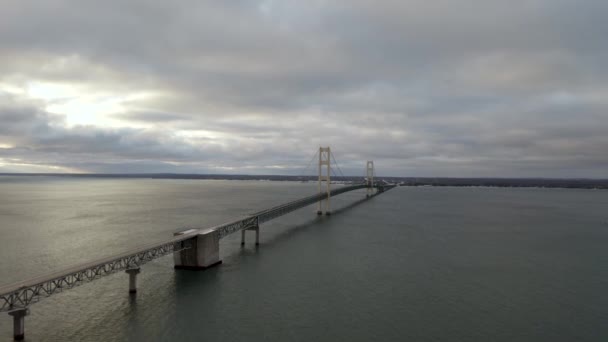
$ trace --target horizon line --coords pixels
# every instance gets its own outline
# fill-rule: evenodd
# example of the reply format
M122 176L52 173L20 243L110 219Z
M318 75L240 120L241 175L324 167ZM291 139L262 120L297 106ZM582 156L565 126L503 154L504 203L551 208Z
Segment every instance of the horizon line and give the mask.
M274 174L237 174L215 173L182 173L160 172L140 173L142 172L130 173L95 173L41 172L0 172L0 176L73 176L77 177L98 176L116 177L119 176L197 176L201 177L210 176L227 176L236 177L240 176L253 177L319 177L316 175L296 175ZM377 178L391 178L414 179L418 178L429 179L480 179L527 180L585 180L608 181L608 178L578 177L512 177L496 176L492 177L488 176L474 177L450 176L374 176ZM363 176L353 176L346 175L342 176L332 176L332 178L366 178Z

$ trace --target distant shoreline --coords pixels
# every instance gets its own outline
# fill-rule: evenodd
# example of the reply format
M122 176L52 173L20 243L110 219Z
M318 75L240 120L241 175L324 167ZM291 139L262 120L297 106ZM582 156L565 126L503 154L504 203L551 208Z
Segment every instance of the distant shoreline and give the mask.
M467 187L529 187L552 188L597 189L608 189L608 179L589 179L527 178L460 178L438 177L378 177L378 179L393 183L397 183L402 186L444 186ZM317 181L317 176L264 175L237 175L215 174L172 174L168 173L134 174L77 174L55 173L0 173L0 176L39 177L43 176L50 177L83 178L122 178L145 179L190 179L213 180L250 180L273 181ZM340 182L363 181L363 177L337 177L331 179Z

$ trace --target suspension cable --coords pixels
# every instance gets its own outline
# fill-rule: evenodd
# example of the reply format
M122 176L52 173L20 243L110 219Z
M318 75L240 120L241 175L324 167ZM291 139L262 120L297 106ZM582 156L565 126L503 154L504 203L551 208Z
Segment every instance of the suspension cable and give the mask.
M303 169L302 170L302 176L306 176L306 174L304 173L308 172L309 169L312 163L318 155L318 151L317 150L311 159L308 163L308 165Z
M330 170L334 177L338 177L338 176L332 167L331 169L330 167Z
M345 178L345 176L340 167L332 151L331 153L331 158L333 159L336 166L342 177Z

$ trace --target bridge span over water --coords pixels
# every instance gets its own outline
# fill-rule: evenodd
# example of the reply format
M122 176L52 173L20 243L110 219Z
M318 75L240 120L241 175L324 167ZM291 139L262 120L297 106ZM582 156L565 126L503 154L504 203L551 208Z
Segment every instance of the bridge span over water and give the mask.
M367 162L367 176L364 182L345 185L331 189L330 148L319 148L319 193L286 203L222 224L210 228L184 230L165 240L137 247L118 255L76 265L51 273L0 287L0 311L8 312L13 318L15 340L22 340L24 336L24 321L29 312L29 306L43 298L120 271L125 271L129 276L129 293L137 293L137 275L140 271L140 266L152 260L171 254L173 255L175 269L203 270L220 264L219 241L230 234L241 232L241 245L245 245L245 234L248 229L256 233L255 243L259 245L260 224L318 202L317 215L330 215L330 197L361 189L367 189L366 197L371 198L395 187L396 185L374 180L373 162Z

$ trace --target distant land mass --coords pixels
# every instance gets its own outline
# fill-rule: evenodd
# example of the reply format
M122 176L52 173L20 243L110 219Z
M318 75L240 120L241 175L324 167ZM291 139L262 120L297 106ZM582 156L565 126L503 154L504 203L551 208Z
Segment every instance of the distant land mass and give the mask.
M473 187L477 186L488 187L527 187L560 188L601 189L608 189L608 179L558 178L461 178L439 177L375 177L379 180L391 183L397 183L401 186L440 186ZM248 180L271 181L296 181L305 182L317 180L317 176L269 175L239 175L217 174L173 174L169 173L105 174L79 174L57 173L0 173L0 176L44 176L78 178L137 178L160 179L195 179L218 180ZM364 177L334 176L331 181L340 182L364 182Z

